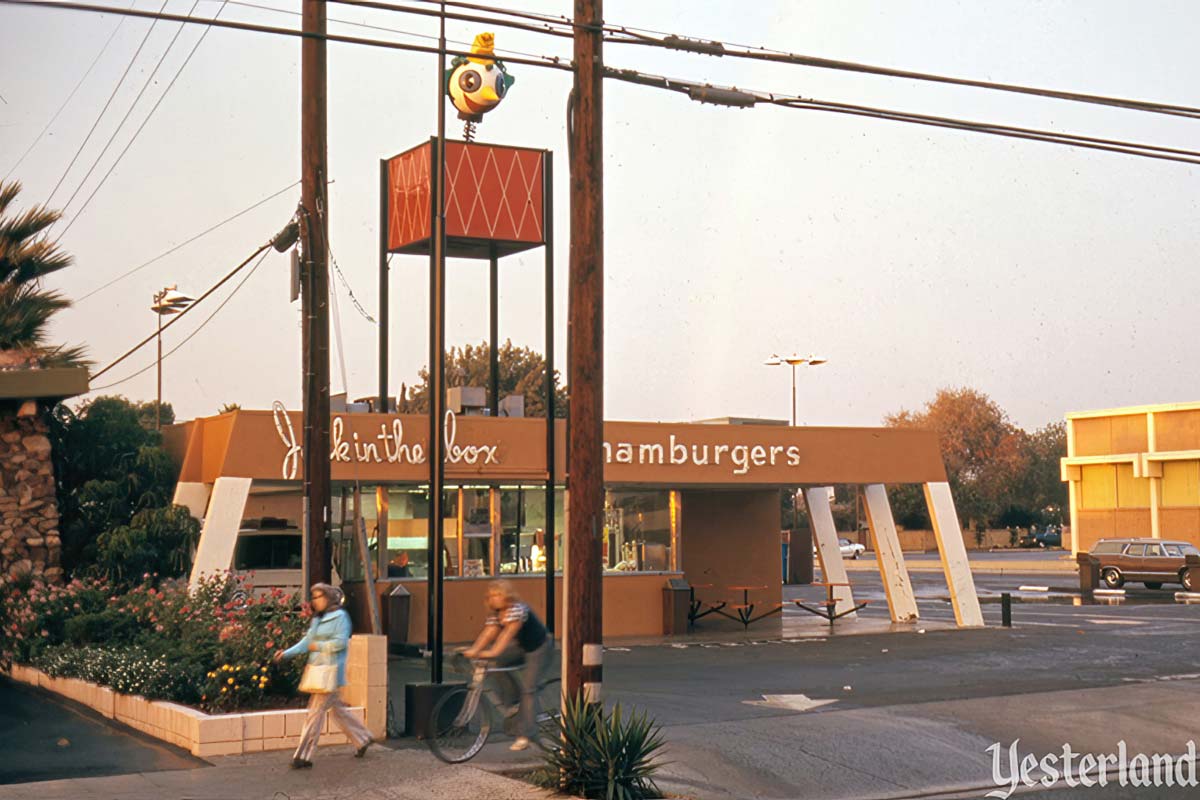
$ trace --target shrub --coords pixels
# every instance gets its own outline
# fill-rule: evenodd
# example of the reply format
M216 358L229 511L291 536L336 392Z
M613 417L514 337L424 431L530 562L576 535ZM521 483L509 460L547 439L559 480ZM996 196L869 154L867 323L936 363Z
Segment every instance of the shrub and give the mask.
M133 583L146 573L174 577L183 575L190 563L192 551L199 539L200 523L181 505L140 511L134 515L129 525L120 526L100 535L97 541L95 570L111 581L119 583Z
M568 699L559 726L561 746L546 753L546 770L538 774L540 784L570 795L591 799L618 800L638 800L664 797L651 777L660 765L654 758L664 745L660 727L643 713L624 715L619 704L608 715L599 704L589 704L580 696Z
M35 581L23 592L13 580L0 579L0 658L7 663L31 663L53 676L81 678L126 693L196 705L214 711L281 704L295 696L303 664L301 659L275 664L273 654L302 637L311 613L279 590L257 598L243 579L222 575L204 579L191 593L183 582L155 584L156 576L145 574L143 584L123 593L114 593L106 580L75 581L62 588ZM216 672L231 670L234 684L217 684ZM244 595L246 599L234 603L232 597Z

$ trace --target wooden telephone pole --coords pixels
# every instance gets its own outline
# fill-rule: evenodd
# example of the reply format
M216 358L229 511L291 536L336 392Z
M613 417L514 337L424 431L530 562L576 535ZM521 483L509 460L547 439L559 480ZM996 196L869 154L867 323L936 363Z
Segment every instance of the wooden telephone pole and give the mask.
M331 564L328 540L331 501L330 474L329 324L328 227L326 109L327 91L326 68L326 0L303 0L302 13L301 119L302 198L300 220L303 255L301 280L303 329L303 423L305 591L314 583L330 581Z
M569 363L568 509L569 517L565 576L565 608L563 685L568 698L582 691L591 702L599 702L602 677L602 574L601 539L604 526L603 393L603 216L602 125L602 0L575 0L573 119L569 133L570 151Z

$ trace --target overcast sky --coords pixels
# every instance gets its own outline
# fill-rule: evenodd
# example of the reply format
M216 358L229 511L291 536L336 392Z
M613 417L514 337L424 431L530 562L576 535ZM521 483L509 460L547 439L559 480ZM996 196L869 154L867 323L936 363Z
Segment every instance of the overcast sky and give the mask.
M1200 173L1196 166L857 118L765 107L745 111L699 105L681 96L609 81L605 86L606 416L611 419L684 420L727 415L789 417L789 370L762 366L770 353L817 353L830 363L800 372L800 422L872 426L890 411L918 407L943 386L968 385L990 394L1022 427L1038 427L1072 410L1200 399L1196 376ZM930 72L1200 106L1199 5L1185 2L860 2L607 0L604 16L610 22ZM61 241L77 262L49 282L75 299L299 178L299 40L214 28L110 177ZM329 56L330 240L346 279L369 314L377 314L377 161L426 139L436 127L434 56L333 44ZM1198 121L962 88L609 44L608 64L722 84L1195 149ZM221 404L300 406L299 305L288 303L288 259L272 253L214 319L164 364L165 395L182 418L215 413ZM57 340L84 344L102 367L154 328L151 294L172 282L194 297L285 224L299 199L298 187L62 313L53 330ZM66 98L119 20L116 16L0 6L0 175L8 171ZM565 104L570 74L512 65L517 81L504 103L479 126L479 140L552 149L556 154L558 368L565 371L568 240ZM129 18L59 119L16 171L26 204L46 199L97 117L151 23ZM427 355L427 259L399 256L393 261L391 386L412 381ZM502 261L500 336L542 350L541 251ZM179 27L160 22L53 202L60 207L74 193ZM487 336L487 263L453 260L448 266L448 343L479 342ZM376 328L352 308L345 287L335 276L350 395L376 392ZM110 149L66 211L70 221L165 88L203 28L188 25ZM329 17L430 35L434 20L330 4ZM495 27L498 48L570 56L570 41ZM173 348L230 294L223 290L168 332L163 346ZM221 17L293 27L299 17L228 4ZM102 387L154 364L148 347L95 382ZM105 391L153 399L154 369ZM568 0L507 0L506 5L569 15ZM330 31L423 43L422 39L331 22ZM450 39L468 41L484 26L450 24ZM192 0L168 0L168 10L186 14ZM212 15L220 3L201 0L196 14ZM333 391L344 388L335 347ZM299 2L258 0L296 12Z

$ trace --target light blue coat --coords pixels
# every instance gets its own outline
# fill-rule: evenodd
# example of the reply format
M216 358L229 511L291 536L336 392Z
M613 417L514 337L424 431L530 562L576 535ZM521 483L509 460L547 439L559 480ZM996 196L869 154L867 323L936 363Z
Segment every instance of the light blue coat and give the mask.
M308 663L317 665L330 663L332 658L338 667L338 687L346 686L346 667L349 640L352 633L352 624L347 611L340 609L314 617L304 637L296 644L284 651L283 656L289 658L307 652L310 644L316 644L318 649L308 654Z

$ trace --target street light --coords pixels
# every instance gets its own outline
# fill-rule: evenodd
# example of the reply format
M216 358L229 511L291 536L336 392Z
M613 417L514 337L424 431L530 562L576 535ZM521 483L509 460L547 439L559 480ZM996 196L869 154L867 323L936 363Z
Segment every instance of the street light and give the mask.
M153 304L150 308L157 316L157 400L155 410L155 430L161 430L162 382L162 360L163 356L161 335L163 317L180 313L195 300L178 292L176 286L172 285L153 295Z
M773 353L763 364L770 366L790 365L792 369L792 415L791 424L795 427L797 423L796 406L796 367L803 365L815 367L827 363L827 359L815 357L816 356L801 357L797 355L786 356L782 357Z

